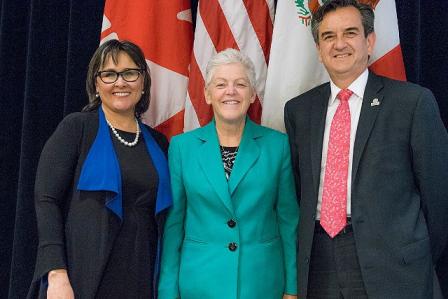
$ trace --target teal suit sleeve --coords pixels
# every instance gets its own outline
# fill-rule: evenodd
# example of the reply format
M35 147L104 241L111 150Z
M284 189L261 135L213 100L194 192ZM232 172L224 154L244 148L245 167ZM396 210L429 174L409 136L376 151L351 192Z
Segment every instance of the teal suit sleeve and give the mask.
M184 222L186 206L186 198L182 175L182 166L179 143L176 138L173 138L170 145L168 154L169 160L169 166L171 178L171 183L173 199L173 206L168 214L164 229L163 246L158 294L158 299L171 299L180 298L178 281L179 273L181 248L184 237Z
M283 146L282 167L278 183L278 190L277 211L280 234L282 241L284 253L285 271L285 288L284 293L292 295L297 294L297 265L296 261L297 249L297 229L299 217L299 210L296 195L294 182L291 163L290 151L287 138L284 138Z

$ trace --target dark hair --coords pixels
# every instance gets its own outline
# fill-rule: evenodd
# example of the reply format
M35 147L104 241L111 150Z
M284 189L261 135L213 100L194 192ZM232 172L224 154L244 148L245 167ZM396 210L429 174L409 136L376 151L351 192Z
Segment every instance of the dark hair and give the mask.
M144 92L141 97L135 108L135 115L139 120L140 117L148 108L150 100L150 90L151 84L150 73L142 50L135 44L129 41L109 40L99 46L93 55L90 61L86 81L86 91L89 99L89 103L81 111L96 111L101 104L101 99L97 97L95 81L99 70L110 56L114 63L118 63L118 55L123 52L126 53L143 72L142 74L144 81L143 90Z
M355 0L333 0L325 2L312 16L311 27L312 33L315 43L319 45L319 27L325 16L327 13L334 11L339 8L351 6L355 8L360 12L362 24L364 29L364 34L366 38L370 33L374 32L374 12L371 6L366 4L362 4Z

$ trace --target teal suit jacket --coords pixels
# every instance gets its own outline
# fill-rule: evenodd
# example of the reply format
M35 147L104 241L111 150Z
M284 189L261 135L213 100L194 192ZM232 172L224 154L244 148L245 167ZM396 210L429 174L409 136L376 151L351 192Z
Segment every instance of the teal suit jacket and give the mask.
M214 299L251 298L280 299L284 293L293 294L297 293L296 266L296 234L299 215L292 172L289 147L286 135L258 125L247 119L239 149L229 181L226 180L214 120L206 126L172 138L169 150L169 161L173 194L173 207L167 218L163 243L163 250L159 284L159 299L194 299L201 298Z

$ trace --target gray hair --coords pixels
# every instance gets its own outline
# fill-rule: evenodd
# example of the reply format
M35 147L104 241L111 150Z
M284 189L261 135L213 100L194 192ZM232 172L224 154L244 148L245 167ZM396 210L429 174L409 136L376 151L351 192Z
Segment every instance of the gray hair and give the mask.
M319 44L319 27L325 16L327 14L338 9L338 8L347 7L351 6L355 8L360 12L362 24L364 29L364 33L365 37L374 32L374 12L371 6L366 4L362 4L355 0L334 0L325 2L313 15L311 22L311 27L313 38L316 44Z
M207 88L211 82L215 71L217 67L228 64L236 63L240 63L244 68L250 84L253 89L255 90L256 83L255 68L254 64L248 56L241 52L235 49L229 48L218 53L211 58L208 63L206 67L205 82L205 87Z

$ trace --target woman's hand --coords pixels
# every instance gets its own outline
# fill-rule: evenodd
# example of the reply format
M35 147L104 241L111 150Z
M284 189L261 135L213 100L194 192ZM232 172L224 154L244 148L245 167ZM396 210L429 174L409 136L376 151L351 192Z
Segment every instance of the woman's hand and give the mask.
M284 294L282 299L298 299L298 296L294 295L292 295Z
M74 293L69 280L67 272L65 269L57 269L49 272L48 275L48 280L47 299L74 299Z

